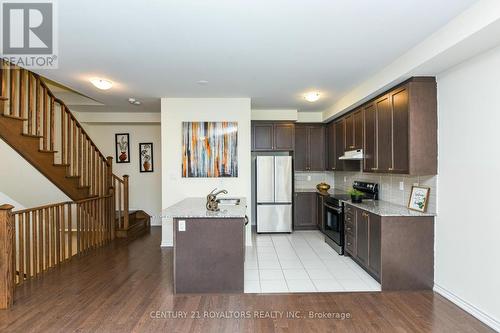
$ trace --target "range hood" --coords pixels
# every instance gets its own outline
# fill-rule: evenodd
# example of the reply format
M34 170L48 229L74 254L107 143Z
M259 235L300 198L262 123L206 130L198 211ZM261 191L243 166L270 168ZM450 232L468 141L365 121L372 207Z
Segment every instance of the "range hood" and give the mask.
M363 158L363 151L362 149L358 149L356 150L346 151L343 156L339 157L339 160L362 160Z

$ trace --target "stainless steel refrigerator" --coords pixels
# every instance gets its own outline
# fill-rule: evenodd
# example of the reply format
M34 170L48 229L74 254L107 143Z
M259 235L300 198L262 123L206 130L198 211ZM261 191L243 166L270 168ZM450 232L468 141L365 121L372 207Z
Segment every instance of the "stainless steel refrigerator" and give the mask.
M292 179L293 175L292 170L292 156L257 156L256 161L256 183L257 220L256 221L258 233L267 233L292 232Z

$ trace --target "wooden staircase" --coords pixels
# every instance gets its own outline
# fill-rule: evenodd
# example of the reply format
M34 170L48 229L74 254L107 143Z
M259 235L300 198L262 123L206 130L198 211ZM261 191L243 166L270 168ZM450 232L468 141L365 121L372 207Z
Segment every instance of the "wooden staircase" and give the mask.
M55 97L41 77L25 69L12 65L0 59L0 137L61 190L73 200L79 200L108 194L111 183L111 166L112 158L108 159L104 157L80 124L62 101Z
M133 211L129 211L128 216L128 228L126 229L116 228L116 237L123 238L134 239L142 235L150 232L150 224L151 216L145 212L141 210L137 210ZM116 212L116 224L119 226L123 224L125 219L125 214L123 213Z

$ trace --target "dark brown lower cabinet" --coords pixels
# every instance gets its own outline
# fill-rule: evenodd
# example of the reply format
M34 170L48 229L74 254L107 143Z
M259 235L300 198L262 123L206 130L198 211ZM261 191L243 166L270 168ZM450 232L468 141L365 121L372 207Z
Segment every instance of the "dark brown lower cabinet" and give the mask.
M345 252L349 255L366 271L381 283L382 290L429 290L433 288L434 272L434 216L379 216L362 209L346 204L345 215Z
M317 207L317 196L316 192L296 192L294 200L294 230L312 230L318 228Z
M317 210L317 226L319 230L325 231L323 230L325 215L325 208L324 206L325 196L319 193L317 193L317 198L316 202Z

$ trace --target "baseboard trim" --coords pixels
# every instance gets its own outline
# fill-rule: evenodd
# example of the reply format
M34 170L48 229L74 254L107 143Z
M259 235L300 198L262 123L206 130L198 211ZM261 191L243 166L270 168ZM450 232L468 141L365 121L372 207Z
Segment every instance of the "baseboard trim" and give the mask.
M458 296L444 288L436 284L434 284L433 290L456 305L476 318L494 330L500 333L500 321L492 317L468 302L464 300Z

